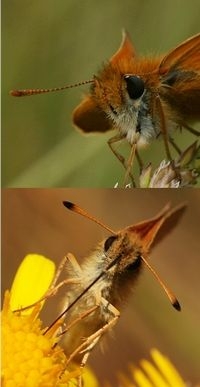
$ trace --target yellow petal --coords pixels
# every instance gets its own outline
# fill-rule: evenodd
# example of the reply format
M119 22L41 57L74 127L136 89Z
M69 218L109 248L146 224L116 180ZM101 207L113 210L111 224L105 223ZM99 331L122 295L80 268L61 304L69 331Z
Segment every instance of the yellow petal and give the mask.
M169 387L174 387L172 386L181 387L186 387L186 385L176 369L167 357L162 355L157 349L152 349L151 354L151 355L155 362L157 366L163 374L167 380L169 384Z
M14 279L11 290L10 306L12 311L16 310L21 308L32 304L36 302L41 298L42 298L50 286L54 277L55 273L55 264L49 259L41 255L35 254L28 254L24 259L20 265ZM23 314L31 314L32 308L23 311Z
M161 374L159 370L157 370L155 366L153 364L146 360L142 360L141 363L142 367L148 376L150 378L148 379L152 381L154 387L169 387L168 383L165 380Z
M86 368L83 373L83 376L84 386L97 387L99 386L98 382L95 376L89 367L86 367Z
M152 383L150 381L144 374L140 369L137 368L133 370L133 376L134 380L138 385L140 387L154 387Z
M180 387L186 387L186 385L177 371L173 365L169 360L169 359L161 354L158 350L154 349L151 352L152 357L154 360L157 366L163 374L165 378L168 382L170 387L175 387L173 386Z

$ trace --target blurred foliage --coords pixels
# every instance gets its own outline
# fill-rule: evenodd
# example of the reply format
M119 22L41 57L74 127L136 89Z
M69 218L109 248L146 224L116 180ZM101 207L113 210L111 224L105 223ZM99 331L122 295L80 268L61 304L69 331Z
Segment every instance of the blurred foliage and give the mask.
M44 0L2 0L2 47L3 51L2 60L2 115L3 181L3 185L13 187L59 187L63 186L86 187L99 187L114 186L116 182L123 180L124 170L109 149L106 142L111 133L103 135L83 136L72 127L71 114L74 107L78 104L83 93L87 91L87 87L77 88L60 93L16 99L9 96L8 91L15 88L31 88L60 86L91 78L105 61L114 53L120 44L122 26L128 30L139 53L144 54L166 52L188 37L198 32L200 5L199 0L169 0L165 2L161 0L100 0L70 0L64 1ZM163 158L163 144L159 140L141 154L146 162L151 161L157 165ZM184 133L178 136L178 143L184 148L194 141L194 137ZM130 150L128 146L122 147L126 151Z

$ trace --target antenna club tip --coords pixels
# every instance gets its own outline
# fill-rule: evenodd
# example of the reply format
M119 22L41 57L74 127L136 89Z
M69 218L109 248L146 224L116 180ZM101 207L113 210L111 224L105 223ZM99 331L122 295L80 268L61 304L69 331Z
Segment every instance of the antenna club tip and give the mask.
M12 96L19 97L24 95L22 91L18 90L12 90L8 93Z
M63 205L67 208L71 210L72 209L75 207L74 203L73 203L69 201L63 201Z
M178 311L181 311L181 306L177 299L172 303L174 304L172 304L174 308Z

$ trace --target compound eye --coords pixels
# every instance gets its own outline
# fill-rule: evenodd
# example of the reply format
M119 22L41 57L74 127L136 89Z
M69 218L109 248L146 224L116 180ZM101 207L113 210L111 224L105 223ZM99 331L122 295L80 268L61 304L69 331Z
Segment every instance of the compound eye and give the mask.
M114 241L115 240L117 239L117 236L111 236L107 239L106 240L104 244L104 251L107 252L109 248L110 248Z
M144 81L138 76L129 75L125 75L124 78L126 82L127 86L127 90L130 98L133 99L137 99L141 97L144 91Z

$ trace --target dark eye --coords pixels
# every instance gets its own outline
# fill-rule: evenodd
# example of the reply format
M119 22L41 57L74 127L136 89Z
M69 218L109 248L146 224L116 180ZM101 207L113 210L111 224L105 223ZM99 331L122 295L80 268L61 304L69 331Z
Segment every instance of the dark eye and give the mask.
M133 99L137 99L141 97L144 91L144 83L142 79L139 76L125 75L124 78L126 82L127 86L127 90L130 98Z
M106 240L104 244L104 249L106 253L111 246L115 239L116 241L117 237L118 236L111 236L107 239Z

